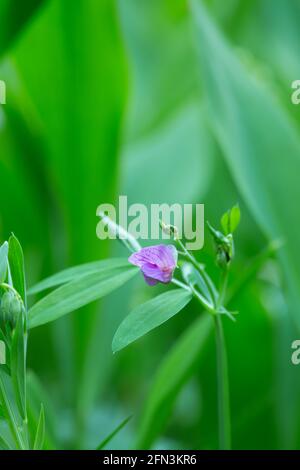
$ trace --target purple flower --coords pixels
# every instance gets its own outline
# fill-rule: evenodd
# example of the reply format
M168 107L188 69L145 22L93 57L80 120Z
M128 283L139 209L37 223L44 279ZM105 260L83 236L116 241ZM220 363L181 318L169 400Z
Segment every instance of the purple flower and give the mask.
M176 267L178 254L176 248L172 245L164 245L156 245L143 248L129 257L128 261L134 265L140 267L146 281L150 285L154 285L159 282L168 283L171 281L175 267Z

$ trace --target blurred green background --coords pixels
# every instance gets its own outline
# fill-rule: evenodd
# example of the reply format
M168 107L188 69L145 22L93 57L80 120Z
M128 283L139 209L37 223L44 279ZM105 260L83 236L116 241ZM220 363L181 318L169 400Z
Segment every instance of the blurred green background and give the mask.
M252 259L265 250L271 240L285 240L276 257L266 258L260 269L238 288L229 308L240 311L237 323L224 322L228 349L234 449L300 448L300 366L291 365L291 342L300 337L300 258L299 241L300 219L300 108L291 104L291 82L300 78L299 42L300 5L297 0L206 0L27 0L22 2L0 0L0 79L7 83L7 104L0 107L0 239L4 241L12 230L24 246L28 285L58 270L79 263L127 253L115 243L100 242L96 237L96 207L103 202L115 202L119 194L127 194L130 202L205 203L205 218L217 225L220 215L238 200L242 210L242 222L236 237L236 257L231 276L231 286L237 286ZM218 447L214 337L210 328L199 323L198 305L193 304L161 327L114 357L110 345L116 327L134 305L152 296L162 288L148 288L139 277L105 300L29 333L29 398L38 409L41 396L46 406L47 441L50 448L94 448L125 416L134 417L109 446L115 448L213 449ZM198 255L218 280L212 244L207 233L205 247Z

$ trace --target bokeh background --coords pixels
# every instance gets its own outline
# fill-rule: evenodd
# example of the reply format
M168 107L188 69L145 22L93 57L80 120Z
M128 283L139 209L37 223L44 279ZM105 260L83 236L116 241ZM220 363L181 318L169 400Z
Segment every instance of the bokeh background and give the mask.
M291 82L300 78L300 3L296 0L206 0L27 0L22 2L0 0L0 78L7 84L7 104L0 107L0 239L4 241L12 230L20 240L25 251L28 286L66 266L127 253L115 243L100 242L96 237L96 207L103 202L115 202L120 194L128 195L129 201L149 204L154 202L205 203L205 217L217 226L221 213L239 201L243 219L236 236L236 257L231 276L231 309L240 311L237 323L224 320L228 348L234 449L300 448L300 368L291 364L291 341L300 338L300 254L299 243L300 217L300 107L291 104ZM103 301L30 333L28 365L30 369L29 398L37 415L40 399L46 406L47 444L49 448L93 448L124 418L133 414L132 420L110 444L111 448L213 449L218 447L215 355L213 331L200 329L198 305L193 304L167 323L114 357L110 346L115 329L131 308L162 290L145 286L139 277ZM212 244L207 233L204 248L198 255L217 282ZM285 244L274 254L269 243L280 238Z

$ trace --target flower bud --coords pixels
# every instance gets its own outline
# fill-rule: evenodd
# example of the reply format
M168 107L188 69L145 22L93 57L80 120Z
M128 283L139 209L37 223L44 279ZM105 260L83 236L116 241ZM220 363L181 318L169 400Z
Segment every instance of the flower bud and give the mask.
M19 294L13 289L10 286L1 284L0 287L0 328L6 325L10 325L11 328L14 328L20 315L25 315L25 310L23 302Z
M173 236L173 237L175 240L178 239L179 235L178 229L176 226L168 224L168 225L164 223L164 222L160 220L160 225L162 229L162 230L165 234Z
M209 229L213 237L216 247L216 259L218 266L223 269L227 267L230 263L234 255L234 244L232 234L225 235L220 232L216 230L208 223Z

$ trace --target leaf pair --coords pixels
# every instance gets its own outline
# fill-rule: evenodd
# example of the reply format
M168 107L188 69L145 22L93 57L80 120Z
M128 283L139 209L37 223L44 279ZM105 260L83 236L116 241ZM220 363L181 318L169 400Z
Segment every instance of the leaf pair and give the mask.
M221 219L221 225L225 235L231 234L235 231L239 224L241 215L240 213L240 209L238 205L235 205L230 209L226 212L223 215Z
M45 280L34 287L30 291L31 294L60 284L64 284L55 290L35 304L28 312L29 328L32 328L44 324L59 318L66 314L78 309L87 304L103 297L124 284L136 274L138 270L130 265L126 259L112 259L83 265L65 270Z

